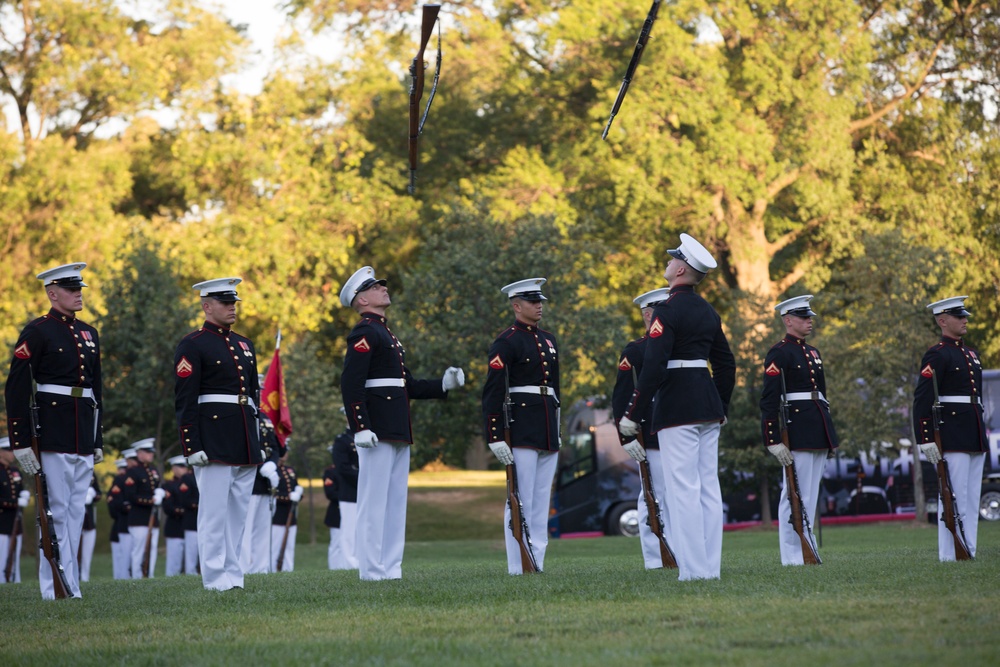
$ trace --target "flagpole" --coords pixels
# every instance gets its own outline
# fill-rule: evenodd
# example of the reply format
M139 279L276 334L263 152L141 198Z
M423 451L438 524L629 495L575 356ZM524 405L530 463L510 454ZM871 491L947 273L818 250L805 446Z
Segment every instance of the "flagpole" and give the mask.
M277 333L276 342L276 350L280 350L281 338L281 331L279 326Z

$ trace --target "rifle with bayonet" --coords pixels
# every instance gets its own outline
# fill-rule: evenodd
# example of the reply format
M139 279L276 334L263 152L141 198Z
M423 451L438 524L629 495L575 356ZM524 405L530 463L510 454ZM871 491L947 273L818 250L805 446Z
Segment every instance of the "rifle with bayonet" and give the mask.
M602 134L602 140L605 140L615 117L619 111L642 55L648 42L653 24L657 18L658 10L662 0L654 0L644 22L632 56L615 101L609 118Z
M659 503L655 495L653 487L650 468L648 460L644 460L639 463L640 477L644 501L647 509L647 522L652 533L657 538L660 554L662 567L671 569L678 568L675 556L670 547L663 530ZM641 426L636 434L636 438L641 446L645 449L644 437ZM637 386L637 375L634 365L632 369L633 387Z
M941 442L940 425L942 421L940 414L941 406L935 371L931 368L931 378L933 386L935 400L932 406L932 414L934 441L940 457L936 467L942 506L941 514L946 527L953 537L956 560L974 560L966 540L962 519L958 511L947 462L944 457L943 447Z
M822 564L814 539L807 512L802 502L800 489L793 461L784 467L785 483L791 511L789 521L800 540L804 564ZM781 373L782 392L779 413L780 432L782 443L791 451L788 428L790 422L788 401L783 369Z
M521 558L522 572L527 573L538 572L538 566L531 547L531 542L527 523L523 513L523 507L519 496L515 466L511 463L505 466L507 494L507 501L510 508L511 521L509 526L513 536L518 545ZM513 422L512 411L513 404L510 397L509 378L505 373L505 397L503 407L504 431L504 440L512 452L510 423Z
M38 419L38 407L35 397L35 383L32 376L32 389L29 400L29 408L31 435L31 447L38 462L39 470L34 474L36 512L39 542L42 557L51 569L54 595L56 599L70 598L69 585L60 557L59 544L49 503L46 478L42 466L42 459L38 441L39 428Z
M415 193L416 183L416 174L419 162L418 155L418 141L429 113L437 89L442 63L440 22L438 25L438 41L435 73L427 102L422 115L420 111L420 101L423 94L425 74L424 53L432 34L441 6L437 4L427 4L423 5L421 36L419 49L410 66L411 84L409 95L409 178L408 191L411 195Z

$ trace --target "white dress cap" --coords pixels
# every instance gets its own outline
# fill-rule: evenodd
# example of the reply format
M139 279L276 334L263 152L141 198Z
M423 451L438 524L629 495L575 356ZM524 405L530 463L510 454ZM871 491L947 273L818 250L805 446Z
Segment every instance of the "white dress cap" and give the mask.
M667 251L671 256L686 262L689 266L702 273L707 273L708 271L717 267L717 263L709 251L698 241L686 233L680 233L681 245L676 249Z
M665 300L669 294L669 287L663 287L647 292L635 298L633 302L641 308L647 307L657 302Z
M512 299L517 297L533 302L548 300L541 292L541 285L546 282L546 278L531 278L518 281L507 285L501 288L502 292Z
M135 450L155 450L155 437L149 437L151 438L146 438L133 443L132 442L131 448Z
M115 461L114 463L117 468L124 468L127 466L127 462L124 458L121 458L116 460Z
M774 309L778 311L781 316L787 315L791 315L799 317L812 317L816 315L811 309L808 302L813 298L813 295L800 295L784 301L776 305Z
M76 262L55 267L39 273L36 277L43 281L44 287L53 284L64 287L84 287L88 286L82 280L81 272L88 264L81 262Z
M926 307L932 310L933 315L944 314L948 314L960 317L967 317L971 314L964 308L964 302L969 296L958 296L945 299L930 304Z
M192 289L199 290L200 297L209 297L224 302L230 302L241 301L237 295L235 286L242 282L242 278L236 277L230 277L204 281L194 285Z
M132 448L128 448L121 452L123 459L136 458L136 449Z
M374 269L370 266L365 266L355 272L344 284L340 293L340 301L344 307L350 307L357 294L371 288L374 284L387 285L386 279L376 279Z
M174 466L186 466L188 465L186 456L181 455L176 456L172 457L168 460L169 465Z

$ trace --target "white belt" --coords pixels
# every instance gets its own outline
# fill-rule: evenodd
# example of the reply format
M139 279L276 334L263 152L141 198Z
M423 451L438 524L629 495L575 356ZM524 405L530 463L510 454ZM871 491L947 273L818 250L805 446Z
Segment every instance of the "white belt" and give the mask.
M670 369L693 368L707 368L708 364L707 360L701 359L687 360L673 359L668 361L667 368Z
M524 393L540 395L550 395L555 396L556 394L555 389L551 387L542 385L544 386L511 386L509 389L509 393Z
M786 401L815 400L819 400L828 403L826 398L821 391L814 391L810 392L796 392L786 394Z
M93 388L74 387L51 384L37 384L37 391L39 392L69 396L77 398L83 398L94 399Z
M244 405L248 405L256 410L256 405L251 397L243 394L238 395L220 394L205 394L198 397L198 403L220 403Z
M365 385L366 388L379 387L405 387L405 379L387 378L378 378L376 379L372 379L366 380Z
M938 398L941 403L950 403L973 404L981 404L981 399L977 396L953 395L943 395Z

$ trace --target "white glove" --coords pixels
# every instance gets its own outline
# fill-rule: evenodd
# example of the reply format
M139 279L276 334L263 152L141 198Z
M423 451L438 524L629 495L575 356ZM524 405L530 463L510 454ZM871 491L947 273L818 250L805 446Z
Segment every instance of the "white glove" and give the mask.
M97 464L102 462L104 457L103 450L101 449L94 449L94 463Z
M444 391L448 391L452 389L456 389L465 385L465 379L464 372L461 368L449 367L444 373L442 380L442 386Z
M40 464L31 448L25 448L21 449L15 449L14 453L22 472L26 474L33 475L37 473L41 468Z
M300 502L303 495L303 490L301 486L297 486L289 495L290 502L296 503Z
M356 447L365 448L370 448L376 446L378 443L378 438L376 434L370 430L366 429L354 434L354 443Z
M514 460L512 452L509 446L504 441L490 442L489 447L498 460L505 465L510 465L514 463Z
M198 451L187 457L188 463L193 466L203 466L208 464L209 460L206 453L203 451Z
M27 490L22 490L19 494L17 503L19 507L23 508L27 506L30 498L30 492Z
M160 506L166 494L165 490L161 488L154 489L153 498L153 506Z
M93 487L88 487L85 496L85 505L89 505L95 500L97 493Z
M941 455L936 443L932 442L918 445L919 449L924 455L929 463L936 465L941 459Z
M301 497L304 492L304 488L300 485L296 485L295 489L294 487L294 492L298 493L300 497Z
M632 441L624 443L623 447L628 454L637 462L641 462L647 459L645 450L637 440L632 440Z
M768 451L775 457L782 466L787 466L793 464L793 458L788 447L783 444L767 445Z
M277 488L279 482L277 472L277 465L272 461L266 461L259 469L260 475L268 480L272 488Z
M636 435L639 430L639 424L626 417L622 417L619 423L618 430L622 435L627 437Z

